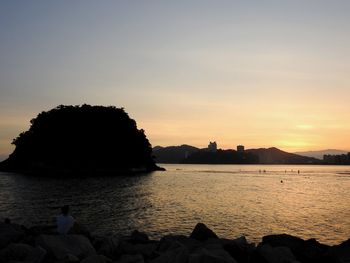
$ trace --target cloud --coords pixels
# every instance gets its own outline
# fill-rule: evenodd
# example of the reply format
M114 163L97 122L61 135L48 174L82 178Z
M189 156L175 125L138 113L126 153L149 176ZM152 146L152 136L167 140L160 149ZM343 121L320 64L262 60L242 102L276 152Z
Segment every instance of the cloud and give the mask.
M314 126L313 125L305 124L300 124L296 126L298 129L305 130L310 130L314 128Z

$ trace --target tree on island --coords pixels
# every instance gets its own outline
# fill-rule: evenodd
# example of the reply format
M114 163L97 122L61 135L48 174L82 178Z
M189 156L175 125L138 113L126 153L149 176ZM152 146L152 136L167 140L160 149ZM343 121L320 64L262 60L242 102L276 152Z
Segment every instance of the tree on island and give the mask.
M123 108L84 105L80 106L67 106L61 105L47 112L42 112L35 118L31 120L31 126L29 130L22 133L12 142L16 147L13 153L1 165L2 170L40 172L86 172L90 173L105 172L151 171L159 169L153 160L151 145L142 129L138 129L135 120L130 118Z

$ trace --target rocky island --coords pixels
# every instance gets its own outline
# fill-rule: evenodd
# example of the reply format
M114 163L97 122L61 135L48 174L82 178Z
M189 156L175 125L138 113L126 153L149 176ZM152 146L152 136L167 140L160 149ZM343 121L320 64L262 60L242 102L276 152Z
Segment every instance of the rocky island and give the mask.
M130 118L123 108L99 106L84 105L80 106L67 106L61 105L47 112L42 112L35 118L31 120L31 125L28 131L22 133L12 141L16 148L8 159L0 163L0 170L5 171L22 172L35 174L56 175L85 175L108 174L113 175L140 172L147 172L162 169L155 164L152 155L152 148L143 130L137 128L136 121Z

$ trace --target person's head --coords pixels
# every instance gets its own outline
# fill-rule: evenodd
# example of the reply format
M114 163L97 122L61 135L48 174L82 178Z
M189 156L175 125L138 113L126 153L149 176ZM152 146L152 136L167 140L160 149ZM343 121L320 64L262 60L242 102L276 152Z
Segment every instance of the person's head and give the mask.
M66 205L62 207L61 210L62 214L66 216L67 214L68 216L69 211L69 207L70 206Z

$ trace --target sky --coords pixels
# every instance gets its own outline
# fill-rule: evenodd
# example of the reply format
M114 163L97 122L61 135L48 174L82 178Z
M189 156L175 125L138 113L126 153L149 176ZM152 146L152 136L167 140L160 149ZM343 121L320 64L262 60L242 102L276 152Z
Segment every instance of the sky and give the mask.
M240 143L248 148L269 147L274 146L287 151L317 150L331 148L350 150L350 0L266 0L236 1L232 0L126 1L64 1L26 1L12 0L0 2L0 159L13 151L12 139L29 128L30 122L39 112L48 110L62 104L71 105L89 104L122 106L137 123L139 128L143 128L152 145L162 146L188 144L204 148L210 141L217 141L219 148L234 148Z

